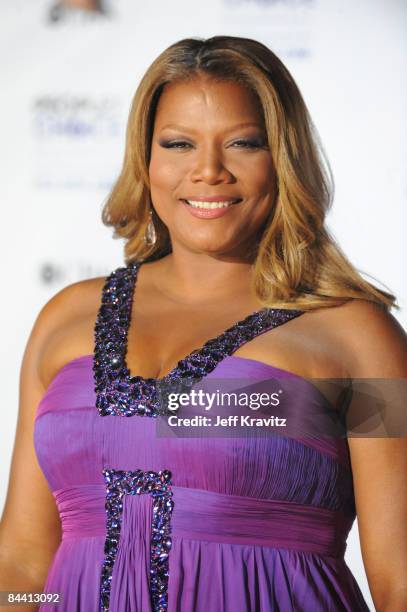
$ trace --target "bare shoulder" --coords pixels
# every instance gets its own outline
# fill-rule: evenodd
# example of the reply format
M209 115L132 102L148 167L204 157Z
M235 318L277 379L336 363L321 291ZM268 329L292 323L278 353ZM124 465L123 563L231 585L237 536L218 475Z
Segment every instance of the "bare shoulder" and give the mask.
M365 377L407 377L407 335L402 326L393 314L379 305L367 300L354 299L341 306L324 309L326 322L337 330L337 334L340 345L347 363L347 368L352 378Z
M61 524L54 498L38 461L34 445L35 413L49 383L52 370L59 367L78 351L88 350L86 343L91 341L91 332L86 332L86 321L96 316L103 278L95 278L71 284L58 291L41 309L34 322L24 352L20 369L19 404L16 432L6 499L0 523L0 541L1 557L22 584L30 579L34 585L44 584L51 563L61 539ZM21 491L24 491L29 503L21 504ZM80 329L85 332L85 337L80 333Z
M102 287L107 277L102 276L93 278L81 280L68 285L62 288L49 299L42 308L39 315L52 318L57 318L61 315L81 314L84 307L86 308L94 303L99 297L98 292Z
M102 276L83 280L67 285L60 290L47 301L39 313L34 326L34 333L39 336L41 348L38 365L40 378L46 389L58 370L69 361L75 358L92 353L94 349L94 327L98 311L101 303L102 291L106 278Z
M378 401L370 401L376 391L364 386L363 393L354 395L348 414L351 433L347 436L350 454L360 541L364 564L376 609L382 609L383 602L388 601L392 610L392 592L400 594L400 600L395 596L394 609L405 609L405 598L402 594L406 579L407 558L405 517L407 510L407 497L405 485L405 476L407 469L407 440L403 433L405 429L405 385L386 385L389 379L407 379L407 339L406 332L392 313L373 303L363 300L353 300L337 309L336 319L343 327L343 348L353 379L379 379L373 383L380 395ZM377 405L380 411L376 417L373 409ZM382 434L386 430L391 432L387 437ZM388 379L382 385L380 379ZM352 431L353 421L357 428Z

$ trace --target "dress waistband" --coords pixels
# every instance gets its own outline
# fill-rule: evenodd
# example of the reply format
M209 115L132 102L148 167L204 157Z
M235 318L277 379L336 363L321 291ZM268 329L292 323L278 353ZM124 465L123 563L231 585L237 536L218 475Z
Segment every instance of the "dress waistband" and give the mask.
M171 519L171 529L172 537L212 542L284 548L342 558L346 549L346 539L354 519L340 511L333 511L319 507L278 500L271 500L238 496L191 488L172 486L173 509ZM60 515L64 539L98 536L106 536L107 522L106 503L106 489L103 484L75 486L54 491L54 495ZM123 505L126 504L127 495L123 496Z

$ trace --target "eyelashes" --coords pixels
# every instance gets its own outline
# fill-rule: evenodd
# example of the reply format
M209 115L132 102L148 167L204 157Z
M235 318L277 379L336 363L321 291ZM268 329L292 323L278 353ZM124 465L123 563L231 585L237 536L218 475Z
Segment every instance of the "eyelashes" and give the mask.
M254 149L267 148L264 140L239 139L231 144L234 149L235 145L241 145L235 148ZM159 141L160 146L164 148L171 149L185 150L192 147L192 145L185 141Z
M232 145L239 144L240 144L244 145L243 148L263 148L265 147L265 143L264 141L256 140L250 140L240 139L242 140L235 141Z

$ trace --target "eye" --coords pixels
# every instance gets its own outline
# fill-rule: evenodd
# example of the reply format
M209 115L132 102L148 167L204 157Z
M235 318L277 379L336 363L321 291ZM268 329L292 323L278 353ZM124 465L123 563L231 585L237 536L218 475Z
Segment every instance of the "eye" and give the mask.
M235 145L240 145L239 149L240 148L262 148L265 146L265 142L262 140L251 140L239 139L232 144Z
M173 149L171 148L181 149L181 150L186 148L187 147L191 146L190 144L184 141L164 141L159 144L164 148ZM184 144L185 145L187 146L185 148Z

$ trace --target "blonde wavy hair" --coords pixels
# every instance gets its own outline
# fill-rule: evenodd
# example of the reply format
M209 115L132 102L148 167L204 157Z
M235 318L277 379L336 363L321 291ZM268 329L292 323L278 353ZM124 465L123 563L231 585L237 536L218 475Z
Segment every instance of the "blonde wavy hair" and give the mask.
M151 64L139 84L132 103L127 126L125 152L122 170L102 210L102 223L114 228L114 238L125 238L124 254L126 263L159 259L172 251L168 229L155 212L151 200L148 171L155 114L159 98L166 84L189 80L202 76L221 81L231 80L249 88L260 102L277 181L277 198L258 244L254 245L253 289L260 301L265 307L310 309L339 305L351 299L371 300L386 309L397 308L396 297L364 279L342 251L325 225L325 218L333 202L334 184L331 169L318 135L300 91L289 71L271 50L256 40L231 36L216 36L207 39L186 38L171 45ZM144 239L151 209L158 240L154 245L147 245Z

